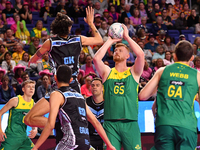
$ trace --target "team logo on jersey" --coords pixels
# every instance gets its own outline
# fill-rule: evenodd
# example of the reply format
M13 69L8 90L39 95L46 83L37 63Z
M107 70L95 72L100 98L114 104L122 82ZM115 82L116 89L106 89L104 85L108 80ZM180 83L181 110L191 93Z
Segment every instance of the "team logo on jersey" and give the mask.
M141 149L141 148L138 143L135 148L137 150Z
M25 103L22 103L22 105L25 105Z

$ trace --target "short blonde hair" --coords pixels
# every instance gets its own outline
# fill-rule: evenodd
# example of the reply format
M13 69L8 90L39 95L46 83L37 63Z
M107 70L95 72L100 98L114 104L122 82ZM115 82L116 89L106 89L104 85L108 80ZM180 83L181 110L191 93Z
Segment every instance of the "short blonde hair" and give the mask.
M27 84L31 83L36 84L36 82L32 80L28 79L30 80L23 81L22 84L22 88Z
M129 48L127 47L128 46L122 43L117 43L115 46L115 48L120 47L122 46L126 48L129 53Z

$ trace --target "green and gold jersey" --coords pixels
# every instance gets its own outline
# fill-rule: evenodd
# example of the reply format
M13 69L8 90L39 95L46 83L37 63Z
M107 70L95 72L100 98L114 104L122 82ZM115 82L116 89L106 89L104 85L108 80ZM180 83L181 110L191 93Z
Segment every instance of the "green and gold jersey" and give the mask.
M34 105L34 101L32 98L30 102L25 101L21 95L18 95L18 104L17 106L12 108L9 110L9 114L8 125L5 132L7 134L9 134L16 137L22 137L27 135L26 132L27 125L24 122L24 118L25 116L33 106Z
M123 119L134 120L138 120L138 84L134 79L131 73L131 72L130 68L123 72L119 72L114 68L112 68L110 73L107 79L104 83L104 100L105 98L104 107L104 120L110 120Z
M174 64L167 66L166 67L163 72L160 79L158 87L157 98L157 108L156 123L156 127L162 125L169 125L183 127L191 130L195 132L197 131L197 120L194 111L194 100L199 88L198 89L197 74L197 70L194 69L182 63L174 63Z

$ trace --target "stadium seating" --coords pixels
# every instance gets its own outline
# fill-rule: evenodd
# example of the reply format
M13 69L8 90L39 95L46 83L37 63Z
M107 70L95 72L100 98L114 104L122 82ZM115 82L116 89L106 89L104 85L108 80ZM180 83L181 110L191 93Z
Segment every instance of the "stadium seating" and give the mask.
M196 34L188 34L188 40L192 43L194 43L195 38L200 36L200 35Z

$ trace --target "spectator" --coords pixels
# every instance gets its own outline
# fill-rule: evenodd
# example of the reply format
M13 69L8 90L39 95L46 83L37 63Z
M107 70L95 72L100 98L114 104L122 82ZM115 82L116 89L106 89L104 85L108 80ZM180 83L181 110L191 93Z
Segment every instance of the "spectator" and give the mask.
M85 97L83 98L87 98L91 96L92 96L91 87L92 76L86 76L85 79L85 84L81 86L81 94Z
M103 121L104 113L104 102L103 91L103 87L102 80L99 78L94 78L91 83L91 86L92 96L91 96L86 99L86 104L87 104L89 108L101 124L103 124L104 120ZM92 147L96 149L103 150L103 141L91 123L88 124L90 139L90 143Z
M28 6L30 10L30 11L35 12L39 12L40 11L42 6L44 5L42 4L41 6L40 0L26 0L26 3L27 1L29 5ZM43 0L42 0L43 2L45 1Z
M166 51L165 54L165 58L163 60L165 66L169 65L174 63L173 58L173 57L170 51Z
M97 74L98 76L98 73L95 67L92 63L92 59L91 55L87 55L86 58L85 62L87 63L83 65L82 64L81 69L85 71L85 75L87 75L92 72L93 73Z
M151 50L152 51L150 52L155 52L157 47L159 44L158 44L154 42L155 40L155 36L152 34L150 34L149 37L149 41L146 45L145 43L145 47L143 48ZM152 53L152 54L153 54L154 53Z
M108 8L108 1L106 0L102 0L100 1L102 3L99 3L100 5L100 9L104 10L103 11ZM99 1L100 0L93 0L93 3L96 4L96 2L99 2ZM100 14L102 15L101 12ZM95 8L94 9L95 11Z
M42 58L42 62L40 63L38 63L37 68L38 72L39 72L46 69L50 71L51 72L50 62L48 54L48 52L44 53L46 54L43 54Z
M20 19L20 16L18 14L14 15L14 17L15 23L11 25L10 29L12 30L14 34L16 33L17 29L17 23Z
M0 66L0 85L2 85L2 79L5 74L6 74L6 70L1 68Z
M81 86L84 84L84 78L83 78L85 75L85 71L81 69L79 69L79 72L77 78L78 81Z
M32 22L32 13L29 9L28 3L26 2L24 2L22 7L23 8L19 10L19 14L21 19L22 20L20 21L25 20L26 24L31 24Z
M168 30L171 29L173 29L173 25L171 21L171 17L167 15L167 10L165 9L162 10L162 14L163 24L165 24L166 25Z
M8 53L8 51L5 47L5 45L1 44L0 47L0 65L4 59L4 57L7 51Z
M1 0L0 3L0 18L2 18L2 11L6 8L6 4L7 0Z
M7 48L9 52L13 53L15 50L14 46L18 45L16 44L20 42L21 41L17 38L13 36L13 31L11 29L7 29L6 32L6 38L5 38L3 43Z
M151 27L146 26L147 20L147 18L145 17L141 17L141 23L142 24L138 25L137 30L141 29L139 28L144 28L146 34L150 34L149 33L151 29L150 30Z
M126 25L129 32L129 36L132 37L134 34L135 36L135 31L134 27L130 24L130 19L127 17L125 17L124 20L124 24Z
M153 56L152 59L152 63L155 63L156 62L158 58L164 59L165 57L165 50L163 46L159 45L158 47L157 45L156 51Z
M186 40L184 33L183 35L182 33L179 37L179 41Z
M102 20L108 22L109 12L106 8L103 13L103 15L101 19Z
M22 91L22 87L21 84L18 84L16 88L16 95L22 95L25 93ZM21 76L21 77L23 81L23 82L27 80L29 80L29 76L27 72L23 72Z
M119 13L117 13L115 8L112 4L109 9L109 15L113 17L111 18L113 18L114 22L118 22L119 18Z
M154 8L151 14L150 14L153 22L154 24L157 20L158 15L159 16L163 16L162 15L159 4L158 3L154 3Z
M156 41L157 41L159 45L163 45L164 43L166 32L163 30L159 30L158 32L158 36L156 36Z
M39 16L42 17L43 17L45 23L46 21L47 23L47 16L50 17L54 17L54 8L50 6L50 1L49 0L45 0L45 4L44 7L41 8Z
M2 79L1 82L2 80L2 85L0 85L0 103L3 104L7 103L12 97L16 96L16 95L12 86L9 85L9 78L6 74L5 77L4 75Z
M78 3L79 7L80 6L86 7L88 4L88 2L84 0L79 0Z
M148 41L148 37L145 32L144 28L140 28L137 33L138 39L137 38L137 42L140 41L141 41L145 44L146 44L150 41Z
M188 29L187 22L187 21L183 12L182 13L181 11L180 16L175 22L175 25L176 29L180 31L183 30L187 30Z
M188 18L191 14L191 10L189 9L189 5L186 3L184 3L182 12L184 12L186 20L188 19Z
M3 38L5 37L5 33L7 29L7 25L3 24L2 21L1 16L0 19L0 38L4 39Z
M145 56L145 59L149 65L150 67L151 65L152 59L152 55L151 50L147 49L144 49L144 43L141 41L139 41L138 44L144 52Z
M139 5L140 16L142 17L146 17L147 19L147 13L145 9L145 6L143 2L140 2Z
M140 79L140 84L142 88L144 87L151 78L152 70L149 66L148 62L146 61L148 60L145 60L143 72Z
M15 51L12 55L12 59L15 60L16 64L18 64L19 60L22 60L23 53L25 52L23 49L24 46L20 43L17 43L16 48L16 53Z
M153 5L152 0L147 0L147 5L145 7L147 14L148 18L147 22L148 20L148 23L152 23L153 21L152 15L151 15L153 11Z
M43 22L40 20L38 20L36 24L36 28L35 26L31 31L31 40L35 39L33 38L36 37L40 39L41 39L41 32L43 31L47 31L48 37L49 39L49 32L47 28L43 27Z
M200 37L196 37L194 41L194 42L197 46L197 48L198 46L197 51L200 51Z
M180 5L180 0L174 0L175 2L175 4L173 6L173 13L172 11L173 15L172 17L174 21L175 20L179 17L179 16L183 9L183 5L181 3Z
M161 0L160 5L160 9L161 11L165 9L167 9L167 7L166 0Z
M94 14L98 13L99 14L102 16L104 11L103 7L102 9L100 3L99 2L95 2L94 5Z
M79 64L81 67L84 63L85 64L86 55L84 51L82 50L81 50L79 58Z
M29 49L28 50L29 55L34 55L36 53L38 46L39 48L39 43L40 39L36 37L35 38L34 36L33 41L30 45Z
M19 11L22 7L22 5L21 0L15 0L15 3L14 8L17 14L19 13Z
M12 2L8 1L6 3L6 8L2 11L2 15L4 23L4 24L8 25L6 24L11 24L11 25L15 23L14 19L14 15L16 15L16 12L14 8L11 8L11 3Z
M85 11L83 7L84 6L79 6L78 4L78 0L73 0L72 6L70 8L70 16L74 18L72 19L76 20L74 21L77 22L77 18L80 17L85 17L86 15L85 16ZM100 13L102 16L103 10L102 13ZM98 12L93 11L96 13Z
M191 30L195 31L195 26L199 21L199 16L196 15L196 10L194 9L192 9L191 14L188 18L187 21L187 25L189 28L189 30Z
M131 5L130 12L133 17L134 15L134 9L139 9L139 0L133 0L133 5Z
M195 32L196 34L200 34L200 18L199 16L198 22L195 26Z
M194 68L198 70L199 72L200 70L200 57L198 56L196 56L194 60Z
M131 16L130 10L130 6L131 5L127 4L125 6L125 11L121 14L120 21L122 23L124 23L124 18L126 17L130 18Z
M155 61L155 66L152 71L151 77L153 77L153 76L158 69L162 67L164 67L164 63L162 58L158 58L156 62Z
M197 51L198 47L198 45L194 43L191 45L193 45L194 51L194 56L200 56L200 51Z
M42 31L41 34L40 44L39 42L40 46L41 45L47 40L49 36L47 32L48 31Z
M66 4L66 1L64 0L60 0L60 4L58 5L57 6L55 11L57 15L58 12L64 13L62 14L71 15L67 13L69 13L69 12L68 8Z
M16 92L16 89L17 85L22 83L23 81L21 77L22 73L25 71L26 67L21 65L22 64L18 64L18 65L14 67L13 71L14 73L14 77L12 77L11 82L11 84L15 92Z
M30 34L27 28L26 29L26 24L24 20L20 21L18 21L17 24L17 30L15 34L15 36L21 40L23 44L29 45L31 41L30 38Z
M172 20L177 20L173 17L175 17L173 14L173 6L170 2L167 7L167 17L168 15L171 19Z
M37 89L37 95L38 99L40 99L45 96L49 91L50 93L51 87L51 78L50 76L54 75L48 71L50 70L43 70L45 71L40 71L39 73L40 77L41 75L42 85L40 85Z
M24 52L22 58L22 60L20 60L19 59L18 64L22 64L21 65L26 67L26 70L25 71L30 75L28 76L34 77L32 76L37 76L38 75L35 71L37 67L37 65L32 63L31 63L29 67L28 64L30 57L28 53L29 52Z
M106 21L102 21L101 24L101 26L98 30L102 38L108 33L108 25Z
M134 15L130 17L130 19L132 22L133 27L136 28L137 28L137 26L141 24L141 22L140 13L138 9L134 9L133 12L134 10L133 14Z
M16 65L15 61L11 59L13 58L12 57L10 53L8 52L6 52L4 56L4 61L2 63L2 69L5 69L7 73L7 75L12 76L13 74L13 70Z
M171 51L169 52L173 53L175 49L175 44L172 43L172 38L170 36L166 36L164 42L163 46L166 51Z
M110 27L114 22L113 18L114 17L110 16L108 18L108 27Z
M158 16L156 20L156 24L155 22L152 26L152 32L154 35L158 35L159 34L159 30L161 30L161 29L165 31L166 33L167 29L167 26L161 22L163 22L163 21L161 16Z
M132 53L130 50L129 48L129 56L130 56L127 60L126 62L128 67L134 66L133 65L135 61L135 59L133 55L133 51Z
M101 15L97 13L97 14L94 15L94 23L97 29L99 29L101 26Z
M120 14L124 12L125 10L125 0L120 0L120 5L117 6L116 11L116 12ZM119 0L117 0L117 1L118 1Z

